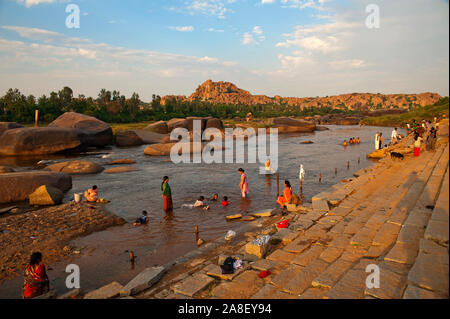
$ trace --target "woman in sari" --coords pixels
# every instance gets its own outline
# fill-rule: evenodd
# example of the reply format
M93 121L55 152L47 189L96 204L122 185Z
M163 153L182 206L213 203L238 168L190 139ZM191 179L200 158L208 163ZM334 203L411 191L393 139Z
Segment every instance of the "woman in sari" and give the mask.
M283 208L287 202L288 204L291 199L292 193L293 193L292 188L289 181L285 180L285 187L283 191L283 196L279 196L277 200L277 203Z
M24 277L23 299L31 299L46 293L49 291L49 281L46 272L46 268L44 264L41 264L42 260L42 255L40 252L36 252L31 255L30 262L25 270Z
M242 168L238 168L240 169L238 170L241 175L241 177L239 187L241 191L241 194L242 198L246 198L248 195L249 191L247 182L247 178L245 174L245 172Z
M169 178L168 176L164 176L161 186L163 202L163 209L165 212L169 212L173 210L173 205L171 193L171 189L169 183L168 185Z

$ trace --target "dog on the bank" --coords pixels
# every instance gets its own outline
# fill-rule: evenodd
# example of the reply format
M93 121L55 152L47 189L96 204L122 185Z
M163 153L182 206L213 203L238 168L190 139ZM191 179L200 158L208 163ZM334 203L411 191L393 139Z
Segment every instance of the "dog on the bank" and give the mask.
M391 155L391 159L394 159L395 158L403 160L404 159L404 155L400 153L396 152L391 152L390 155Z

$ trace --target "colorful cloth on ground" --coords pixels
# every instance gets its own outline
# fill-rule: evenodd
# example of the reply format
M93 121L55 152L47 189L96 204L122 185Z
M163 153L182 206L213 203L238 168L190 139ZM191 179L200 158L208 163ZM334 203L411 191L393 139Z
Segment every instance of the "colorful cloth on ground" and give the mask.
M46 272L45 265L42 264L38 266L28 265L24 274L24 282L23 297L27 299L36 297L45 293L49 291L49 283L48 278Z
M98 199L98 190L90 189L89 190L85 192L85 196L87 201L92 202L96 202Z

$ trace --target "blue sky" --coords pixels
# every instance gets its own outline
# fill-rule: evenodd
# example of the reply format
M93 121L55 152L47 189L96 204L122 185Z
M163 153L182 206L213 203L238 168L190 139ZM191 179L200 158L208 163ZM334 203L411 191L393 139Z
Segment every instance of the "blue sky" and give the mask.
M199 84L208 79L230 81L255 94L291 96L321 96L355 92L392 93L416 93L430 91L448 95L449 39L448 0L164 0L79 0L75 1L53 0L0 0L0 95L10 87L16 87L26 94L41 95L68 85L78 94L96 96L100 88L117 89L128 96L135 90L145 100L150 100L152 94L191 94ZM368 29L364 23L368 15L366 6L374 3L380 8L380 28ZM65 22L68 15L65 11L68 4L76 4L80 9L80 28L67 28Z

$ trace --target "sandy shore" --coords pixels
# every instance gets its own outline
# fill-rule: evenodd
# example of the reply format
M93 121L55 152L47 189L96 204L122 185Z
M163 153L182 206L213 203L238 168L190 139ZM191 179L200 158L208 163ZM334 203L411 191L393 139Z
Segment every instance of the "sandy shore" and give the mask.
M85 236L93 232L102 230L115 225L123 224L124 220L109 213L104 205L70 202L62 205L15 213L0 218L0 259L0 279L11 278L18 275L22 275L32 252L39 251L43 253L46 264L51 263L80 252L73 248L68 246L69 242L76 237Z

